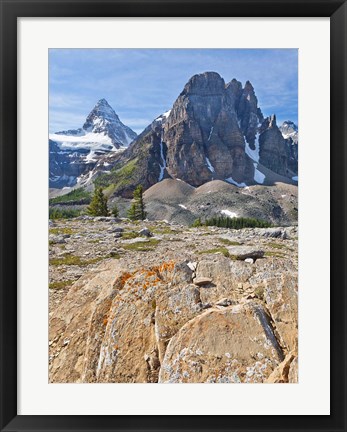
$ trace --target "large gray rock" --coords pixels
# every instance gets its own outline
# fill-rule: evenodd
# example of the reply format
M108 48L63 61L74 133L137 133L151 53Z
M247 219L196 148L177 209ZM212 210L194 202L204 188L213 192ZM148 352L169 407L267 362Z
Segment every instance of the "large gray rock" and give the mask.
M244 260L248 258L256 259L261 258L264 256L264 251L259 248L255 247L247 246L231 246L227 248L230 255L234 258L238 260Z

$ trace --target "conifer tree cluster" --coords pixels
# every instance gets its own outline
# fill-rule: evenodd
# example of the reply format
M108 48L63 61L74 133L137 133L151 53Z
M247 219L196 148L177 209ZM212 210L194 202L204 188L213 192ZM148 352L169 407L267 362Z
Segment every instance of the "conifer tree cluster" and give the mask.
M93 216L110 216L110 214L117 218L119 214L119 210L116 204L112 207L111 212L109 211L107 202L109 201L103 192L102 187L96 187L90 204L87 209L87 214ZM133 199L130 207L128 211L128 217L132 220L142 220L146 219L147 214L145 210L145 206L143 198L143 189L142 185L138 185L134 191L133 195Z
M236 229L240 229L250 227L267 228L273 225L267 221L262 220L254 218L242 218L244 217L236 218L232 218L224 216L218 216L220 215L205 220L203 223L200 218L193 222L193 226L197 227L202 225L207 226L214 226L226 228Z

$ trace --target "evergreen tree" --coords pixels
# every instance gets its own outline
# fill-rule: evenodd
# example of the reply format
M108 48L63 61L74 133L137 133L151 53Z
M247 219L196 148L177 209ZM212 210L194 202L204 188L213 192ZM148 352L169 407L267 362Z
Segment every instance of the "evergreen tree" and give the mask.
M109 216L109 211L107 205L107 197L104 196L103 192L101 187L99 187L94 190L94 194L92 198L91 202L87 209L87 214L91 215L92 216Z
M112 209L112 214L114 217L118 217L119 213L119 210L116 204L115 203Z
M142 185L138 185L134 191L133 196L133 201L128 211L128 217L132 220L142 220L146 219L147 214L146 214L144 201L143 200L143 189Z

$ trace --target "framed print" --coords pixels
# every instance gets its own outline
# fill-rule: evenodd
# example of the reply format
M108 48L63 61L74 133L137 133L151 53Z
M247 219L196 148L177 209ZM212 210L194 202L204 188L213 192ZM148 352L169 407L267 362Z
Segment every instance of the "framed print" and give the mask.
M1 1L2 56L1 113L1 236L1 430L292 430L345 430L345 248L346 2L236 2L90 2L22 1Z

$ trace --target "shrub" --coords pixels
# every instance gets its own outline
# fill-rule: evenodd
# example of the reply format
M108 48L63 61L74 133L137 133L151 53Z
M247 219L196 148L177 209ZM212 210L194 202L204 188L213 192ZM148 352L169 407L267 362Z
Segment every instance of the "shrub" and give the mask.
M199 219L195 219L192 225L192 227L198 227L202 226L201 218L197 218Z

